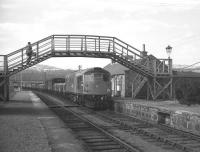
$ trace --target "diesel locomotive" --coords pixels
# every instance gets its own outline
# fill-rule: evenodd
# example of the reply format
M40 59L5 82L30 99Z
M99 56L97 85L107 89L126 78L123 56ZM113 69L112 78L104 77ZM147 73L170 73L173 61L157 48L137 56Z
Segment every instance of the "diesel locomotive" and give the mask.
M66 75L65 82L66 87L66 91L72 100L77 103L91 108L98 109L104 109L110 107L111 103L111 80L110 82L111 77L109 72L101 68L97 67L93 68L87 69L86 70L82 70Z
M62 95L67 98L68 98L74 102L87 107L95 109L101 109L101 110L109 108L112 106L111 99L111 76L109 72L103 69L98 67L93 67L95 68L91 68L77 71L67 74L65 78L56 78L46 81L45 83L38 86L37 89L41 90L46 91L49 93L55 93L61 95Z

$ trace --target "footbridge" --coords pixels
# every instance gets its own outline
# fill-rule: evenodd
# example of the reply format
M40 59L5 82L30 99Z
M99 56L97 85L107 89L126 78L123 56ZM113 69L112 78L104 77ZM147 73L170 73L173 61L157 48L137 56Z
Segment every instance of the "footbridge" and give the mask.
M135 97L142 87L147 83L147 99L151 99L155 100L164 95L171 99L173 95L172 90L172 82L173 78L172 69L172 64L171 59L158 59L151 55L147 55L144 49L142 51L130 45L115 37L104 36L86 35L51 35L32 44L33 51L37 54L33 56L30 62L27 64L26 47L20 49L10 53L6 55L0 55L0 100L8 101L9 95L8 91L9 87L9 77L36 64L37 64L52 57L80 57L103 58L108 58L123 65L124 66L138 73L135 79L136 84L133 89L134 94L133 97Z

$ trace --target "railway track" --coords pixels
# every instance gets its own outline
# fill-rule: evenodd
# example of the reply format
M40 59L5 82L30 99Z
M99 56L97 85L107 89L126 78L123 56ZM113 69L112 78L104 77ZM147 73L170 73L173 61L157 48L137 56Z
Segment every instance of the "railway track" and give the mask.
M70 106L66 107L60 105L47 99L39 94L38 95L42 100L44 103L48 105L50 109L56 113L65 123L74 133L80 139L84 142L84 144L89 151L94 152L141 152L141 150L129 144L114 136L110 133L104 129L89 121L80 115L71 110ZM73 105L72 108L74 107Z
M200 136L196 135L169 127L164 125L156 124L152 124L148 122L137 119L137 118L126 116L125 115L109 111L105 112L105 110L102 114L102 112L97 112L97 116L98 115L104 118L128 128L131 133L138 134L143 136L145 140L152 142L152 143L156 141L164 143L166 145L171 145L171 146L186 152L199 152L200 150ZM151 139L153 138L155 141Z
M78 110L78 111L73 108L67 108L69 109L78 116L83 115L83 113L93 115L93 116L113 124L114 127L134 135L140 136L142 139L155 145L159 145L162 149L170 149L175 151L194 152L199 152L200 150L200 138L199 136L188 133L165 126L164 125L152 124L148 122L140 120L136 118L113 112L109 111L97 112L87 108L81 107L78 108L82 110ZM106 128L103 129L112 136L112 129L104 127ZM127 141L123 139L119 137L118 137L120 140L125 142ZM91 141L93 140L91 136ZM85 133L87 134L87 130Z

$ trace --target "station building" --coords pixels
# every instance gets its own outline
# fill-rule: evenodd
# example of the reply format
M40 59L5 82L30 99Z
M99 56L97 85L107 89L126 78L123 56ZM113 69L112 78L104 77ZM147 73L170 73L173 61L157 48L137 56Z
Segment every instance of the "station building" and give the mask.
M112 94L113 97L126 98L130 98L147 99L147 79L143 76L132 70L118 63L114 62L111 63L103 68L111 73ZM141 62L139 63L143 64L147 63L147 59L148 61L149 67L152 67L153 62L155 59L157 63L158 62L160 61L153 56L154 55L149 55L148 58L147 58L143 60L134 60L137 62ZM143 51L141 55L142 56L147 57L147 52L145 51Z
M118 63L111 63L104 68L105 69L111 73L111 77L112 91L112 95L113 97L126 98L131 98L133 97L133 93L134 81L137 74L137 73L129 69Z

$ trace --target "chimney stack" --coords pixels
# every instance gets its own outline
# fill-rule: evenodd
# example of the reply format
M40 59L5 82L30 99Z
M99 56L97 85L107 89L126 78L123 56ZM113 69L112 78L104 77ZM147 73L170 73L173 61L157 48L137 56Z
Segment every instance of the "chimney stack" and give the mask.
M143 50L140 55L143 57L147 57L147 52L145 48L145 44L143 44Z
M82 70L82 66L80 64L78 67L79 72L80 71Z

